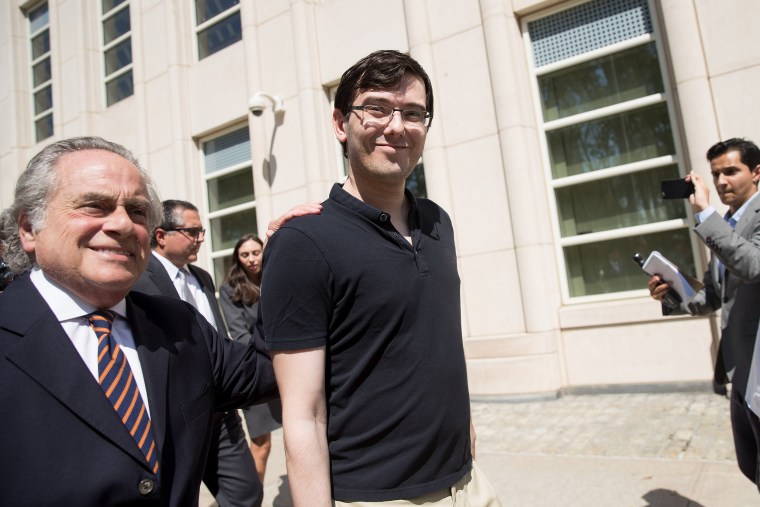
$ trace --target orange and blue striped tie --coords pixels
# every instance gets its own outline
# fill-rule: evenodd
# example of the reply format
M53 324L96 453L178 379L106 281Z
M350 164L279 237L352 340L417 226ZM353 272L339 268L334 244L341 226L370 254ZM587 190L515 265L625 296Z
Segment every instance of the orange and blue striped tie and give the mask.
M115 342L111 333L112 324L116 316L115 312L108 310L94 312L88 315L88 320L98 339L98 360L99 382L105 394L145 457L153 473L157 473L159 466L151 426L151 422L128 362L119 344Z

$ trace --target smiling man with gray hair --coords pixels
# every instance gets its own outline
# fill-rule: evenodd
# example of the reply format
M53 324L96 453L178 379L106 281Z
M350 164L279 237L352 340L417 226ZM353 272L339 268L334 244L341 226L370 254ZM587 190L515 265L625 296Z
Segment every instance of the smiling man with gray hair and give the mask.
M129 151L119 145L93 136L53 142L34 157L18 180L13 205L2 214L4 257L14 271L22 274L0 296L0 447L12 463L0 475L3 505L147 505L180 506L197 505L202 474L209 447L213 413L267 400L276 394L270 359L253 344L246 346L224 339L193 307L184 302L129 292L148 263L150 234L160 221L160 202L150 180Z

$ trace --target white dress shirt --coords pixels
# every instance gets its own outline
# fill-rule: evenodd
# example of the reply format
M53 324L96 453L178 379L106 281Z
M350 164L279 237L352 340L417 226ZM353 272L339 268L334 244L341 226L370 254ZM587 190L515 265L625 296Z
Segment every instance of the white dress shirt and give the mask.
M47 303L58 320L96 382L98 382L98 339L90 324L87 316L98 309L87 303L69 292L60 285L45 275L39 267L35 266L31 272L30 279ZM149 416L150 411L145 384L140 362L131 330L126 317L126 303L124 299L109 309L115 312L118 316L114 321L112 327L112 335L114 339L120 346L128 362Z
M171 279L180 298L184 301L191 303L206 319L218 331L218 327L211 309L210 303L200 284L194 275L188 270L186 265L180 267L185 268L185 275L180 270L180 268L164 257L154 251L152 253L161 263ZM185 287L189 290L192 295L194 302L188 300L186 296Z

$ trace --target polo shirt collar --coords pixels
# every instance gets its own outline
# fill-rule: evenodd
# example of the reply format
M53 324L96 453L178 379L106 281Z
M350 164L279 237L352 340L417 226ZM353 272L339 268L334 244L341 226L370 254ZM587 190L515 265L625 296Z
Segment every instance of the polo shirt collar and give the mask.
M361 215L374 223L383 226L389 223L390 219L390 214L367 204L345 191L340 183L335 183L332 188L330 194L330 198L345 207ZM405 188L405 196L410 203L410 210L409 214L410 224L416 227L418 223L418 214L417 201L415 197L409 189Z

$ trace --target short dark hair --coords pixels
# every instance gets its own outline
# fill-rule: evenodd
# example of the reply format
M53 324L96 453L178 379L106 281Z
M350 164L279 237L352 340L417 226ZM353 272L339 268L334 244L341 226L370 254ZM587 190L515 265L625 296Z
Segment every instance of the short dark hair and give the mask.
M336 92L334 107L339 110L345 116L349 114L352 102L358 94L368 90L391 90L396 88L406 76L411 75L419 78L424 82L426 98L426 109L430 114L430 121L432 122L434 107L432 84L426 72L418 62L406 54L393 50L381 50L372 53L361 59L343 73ZM346 142L342 143L344 156L347 156Z
M727 140L718 142L709 148L706 155L707 160L710 161L731 151L737 151L740 155L740 159L742 163L748 166L751 171L760 164L760 148L751 141L741 138L732 138Z
M198 208L188 201L173 199L165 200L161 203L162 209L162 219L160 224L156 227L164 230L182 227L184 223L182 216L183 211L188 210L198 212ZM158 245L154 229L151 239L151 248L155 248Z

